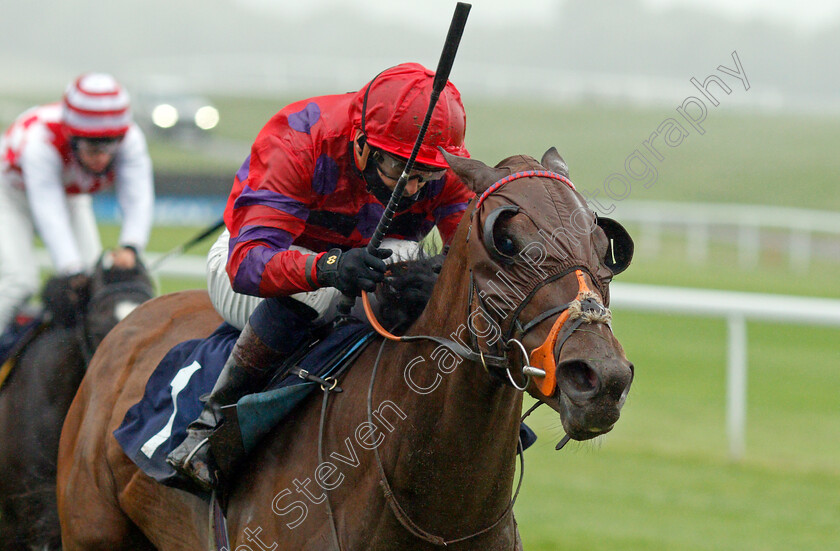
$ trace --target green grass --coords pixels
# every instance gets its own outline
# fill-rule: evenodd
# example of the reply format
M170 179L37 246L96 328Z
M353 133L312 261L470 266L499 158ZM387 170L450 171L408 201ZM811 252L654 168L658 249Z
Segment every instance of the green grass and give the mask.
M840 144L840 127L837 120L807 119L766 115L741 115L727 110L709 113L705 135L693 133L677 148L660 147L664 160L650 159L657 172L656 181L648 188L635 181L628 198L635 200L662 200L764 204L824 209L840 209L840 195L833 192L834 176L840 172L840 158L832 153L833 145ZM468 142L473 156L492 164L511 154L526 153L538 158L550 145L555 145L570 165L572 178L581 190L592 193L602 188L604 180L612 173L624 173L625 159L638 149L644 152L643 143L665 118L675 115L667 109L630 109L611 106L502 106L495 104L479 104L469 111ZM606 191L599 195L607 205Z
M840 126L837 119L738 112L731 110L711 110L705 123L706 132L702 136L693 130L678 147L669 148L656 141L665 160L653 162L659 176L649 189L635 183L629 198L636 200L664 200L766 204L840 210L840 195L834 191L836 175L840 173L840 158L833 153L840 142ZM667 117L678 117L672 108L632 108L610 105L587 105L560 106L529 103L472 102L467 100L468 123L467 142L473 156L491 164L511 154L525 153L539 158L550 145L555 145L569 164L572 177L579 188L592 192L600 188L605 178L614 172L623 173L625 159L637 149L645 151L643 143Z
M703 136L689 126L689 134L678 147L670 148L655 140L664 160L651 160L658 174L655 183L648 188L635 182L629 197L634 199L749 203L840 210L840 195L834 192L836 177L840 172L840 157L834 153L840 143L840 126L836 117L775 114L729 108L725 102L708 112ZM548 147L555 145L570 165L572 178L581 190L593 192L601 188L605 179L613 172L623 173L625 159L636 150L646 151L643 144L666 118L679 118L673 107L630 107L612 104L584 103L561 105L537 101L495 100L464 97L468 118L466 142L473 156L491 165L510 155L524 153L539 158ZM220 124L212 133L227 147L247 148L267 120L284 105L303 96L282 95L275 98L212 97L222 113ZM227 158L216 151L202 154L171 141L160 141L149 135L151 153L157 170L195 171L232 174L242 161L237 154ZM24 105L34 104L42 98L25 101L22 97L1 97ZM674 108L684 98L674 98Z
M210 155L199 155L193 150L173 141L148 140L149 153L154 163L156 171L167 170L182 173L213 173L233 174L237 167L230 160Z
M661 250L655 255L638 246L631 267L618 277L619 281L659 285L733 290L737 291L840 298L840 282L836 276L840 263L840 259L824 258L815 255L805 273L795 272L790 268L786 252L762 251L756 268L743 268L739 266L737 244L711 243L707 262L693 263L687 260L684 238L665 234L661 243ZM633 225L628 224L627 228L631 235L638 238L638 233Z

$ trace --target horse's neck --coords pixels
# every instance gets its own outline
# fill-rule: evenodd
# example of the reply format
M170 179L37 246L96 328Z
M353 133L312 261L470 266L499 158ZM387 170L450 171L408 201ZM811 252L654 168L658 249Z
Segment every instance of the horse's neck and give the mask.
M437 525L452 515L451 530L457 531L487 523L489 517L500 514L510 499L522 396L487 373L482 366L456 356L435 345L424 342L420 344L399 344L388 366L402 375L392 377L392 392L403 400L398 405L407 416L403 424L406 430L400 432L401 444L391 459L397 493L410 492L417 511L427 512ZM448 259L457 265L445 266L428 306L409 333L440 336L470 344L467 327L469 275L460 256ZM460 362L453 371L451 363L456 357ZM441 500L440 491L446 495L446 500Z

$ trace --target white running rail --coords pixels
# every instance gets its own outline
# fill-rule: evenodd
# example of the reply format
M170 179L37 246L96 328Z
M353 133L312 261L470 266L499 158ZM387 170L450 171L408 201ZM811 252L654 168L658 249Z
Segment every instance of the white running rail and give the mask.
M784 232L787 236L787 245L789 262L792 269L799 272L806 272L812 258L821 254L814 249L818 239L830 239L834 243L840 240L840 212L759 205L750 205L627 200L616 202L614 211L606 215L618 220L623 224L639 224L638 241L640 252L656 253L660 246L661 236L666 228L681 228L686 234L686 253L688 261L700 263L707 259L713 229L725 230L737 244L739 265L743 268L756 267L762 248L763 234L767 232Z
M840 327L840 300L806 297L658 286L615 282L611 284L611 308L667 314L724 318L728 323L727 384L727 405L726 422L730 457L736 460L743 457L745 449L747 378L747 351L748 339L746 322L749 320ZM157 270L157 275L179 278L193 278L203 283L205 275L205 258L193 255L171 258ZM38 257L44 267L49 266L49 260L44 250ZM146 261L152 264L159 254L148 253Z

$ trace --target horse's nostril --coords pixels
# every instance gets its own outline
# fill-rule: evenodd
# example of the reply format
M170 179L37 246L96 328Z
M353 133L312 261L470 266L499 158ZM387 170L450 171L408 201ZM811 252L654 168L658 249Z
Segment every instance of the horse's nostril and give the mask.
M578 360L574 360L565 362L558 366L561 372L560 379L567 393L572 393L580 395L587 394L592 394L598 390L599 383L599 379L596 373L586 362Z

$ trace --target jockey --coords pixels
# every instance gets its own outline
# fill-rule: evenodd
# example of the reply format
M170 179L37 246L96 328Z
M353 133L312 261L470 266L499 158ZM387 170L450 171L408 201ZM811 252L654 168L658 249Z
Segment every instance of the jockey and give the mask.
M123 220L118 249L113 254L114 267L129 269L135 267L138 253L146 246L151 228L154 197L152 167L143 133L132 120L128 94L111 75L90 73L80 76L68 85L61 102L34 107L21 114L0 138L0 328L8 325L16 308L37 291L39 276L33 249L34 234L36 230L47 248L56 272L82 288L87 277L83 274L93 267L102 251L90 195L114 185Z
M359 297L361 290L374 291L387 269L384 260L404 259L419 248L419 242L436 224L445 242L451 239L473 193L450 171L438 147L458 156L469 156L464 144L466 117L458 90L448 82L436 105L431 122L383 246L373 255L365 249L410 155L429 104L434 73L418 64L407 63L384 70L358 92L317 97L296 102L280 110L259 133L245 162L236 174L224 216L226 228L208 254L208 287L213 304L225 320L243 330L199 418L189 426L187 439L167 457L167 462L208 491L215 485L214 465L206 439L220 423L220 408L261 387L279 364L303 344L312 326L330 321L341 293Z

